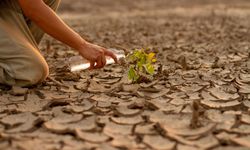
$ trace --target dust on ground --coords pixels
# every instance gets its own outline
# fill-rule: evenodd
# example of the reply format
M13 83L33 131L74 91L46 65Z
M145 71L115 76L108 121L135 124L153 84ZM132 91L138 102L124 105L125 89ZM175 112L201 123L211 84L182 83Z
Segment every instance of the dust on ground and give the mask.
M22 89L16 87L11 90L1 89L0 112L0 149L9 150L76 150L89 149L104 150L146 149L164 150L171 149L184 150L207 149L220 150L227 149L249 149L250 133L250 39L250 2L246 0L214 0L194 1L184 0L177 1L163 0L139 0L135 1L119 0L74 0L74 3L64 0L59 13L66 22L83 36L87 40L106 47L130 50L137 48L149 48L157 53L159 70L154 82L138 84L132 84L128 81L124 67L117 65L108 66L101 70L73 73L69 71L67 61L70 56L78 55L75 51L51 38L46 37L40 47L50 67L50 77L43 83L34 88Z

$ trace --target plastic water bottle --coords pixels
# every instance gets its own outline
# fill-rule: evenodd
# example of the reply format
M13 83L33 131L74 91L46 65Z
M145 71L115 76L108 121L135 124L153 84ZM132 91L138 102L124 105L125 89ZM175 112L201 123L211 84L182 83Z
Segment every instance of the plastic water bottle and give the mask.
M71 72L74 72L88 69L90 66L90 65L89 61L84 58L83 57L79 55L80 56L74 56L70 58L69 59L69 64ZM125 58L125 55L123 50L119 50L115 49L111 48L113 49L107 49L113 52L116 56L118 60L121 58ZM106 62L107 66L109 64L113 64L116 62L110 57L106 56Z

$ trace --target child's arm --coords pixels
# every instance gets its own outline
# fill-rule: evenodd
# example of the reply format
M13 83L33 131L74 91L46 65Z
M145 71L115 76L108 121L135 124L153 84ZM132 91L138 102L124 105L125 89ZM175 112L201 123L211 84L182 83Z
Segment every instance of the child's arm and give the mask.
M66 44L75 49L85 58L90 61L91 66L90 69L101 68L106 64L106 59L104 55L112 57L117 63L117 59L116 57L113 53L102 47L89 43L86 41L68 26L61 20L57 14L44 3L43 0L18 0L21 7L25 15L40 27L42 30L56 39ZM93 65L96 63L96 66Z

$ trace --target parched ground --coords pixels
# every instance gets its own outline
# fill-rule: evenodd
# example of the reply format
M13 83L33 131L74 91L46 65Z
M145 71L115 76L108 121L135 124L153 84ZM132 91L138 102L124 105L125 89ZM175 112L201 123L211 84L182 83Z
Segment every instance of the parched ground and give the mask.
M30 89L13 88L12 90L2 89L0 93L0 150L128 150L166 150L170 149L183 150L209 149L216 150L250 150L250 18L250 0L181 0L177 1L169 0L137 0L133 1L123 0L64 0L58 14L87 40L110 48L125 49L131 51L136 48L149 48L157 53L158 63L158 72L153 82L132 85L127 79L126 69L118 65L108 66L101 70L71 73L68 66L67 59L78 54L66 46L46 36L41 46L41 50L48 62L51 70L50 77L42 84Z

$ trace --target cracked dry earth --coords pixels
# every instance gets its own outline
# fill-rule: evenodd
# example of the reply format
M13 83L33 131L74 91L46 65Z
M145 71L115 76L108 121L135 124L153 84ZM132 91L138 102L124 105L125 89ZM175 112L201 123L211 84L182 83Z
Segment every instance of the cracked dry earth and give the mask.
M125 67L117 65L108 66L101 70L71 73L66 62L68 58L78 54L71 49L48 37L42 42L41 49L50 66L50 77L43 83L35 87L27 89L14 87L10 90L6 89L1 89L0 106L0 150L7 150L141 150L198 150L202 149L223 150L250 150L250 25L250 3L244 0L232 1L190 1L186 0L175 2L168 0L139 0L138 3L119 0L115 1L109 0L99 1L75 0L74 4L68 1L63 2L60 12L65 21L89 41L100 44L106 47L131 50L135 48L149 48L157 52L158 64L158 73L153 81L149 83L132 84L127 80Z

